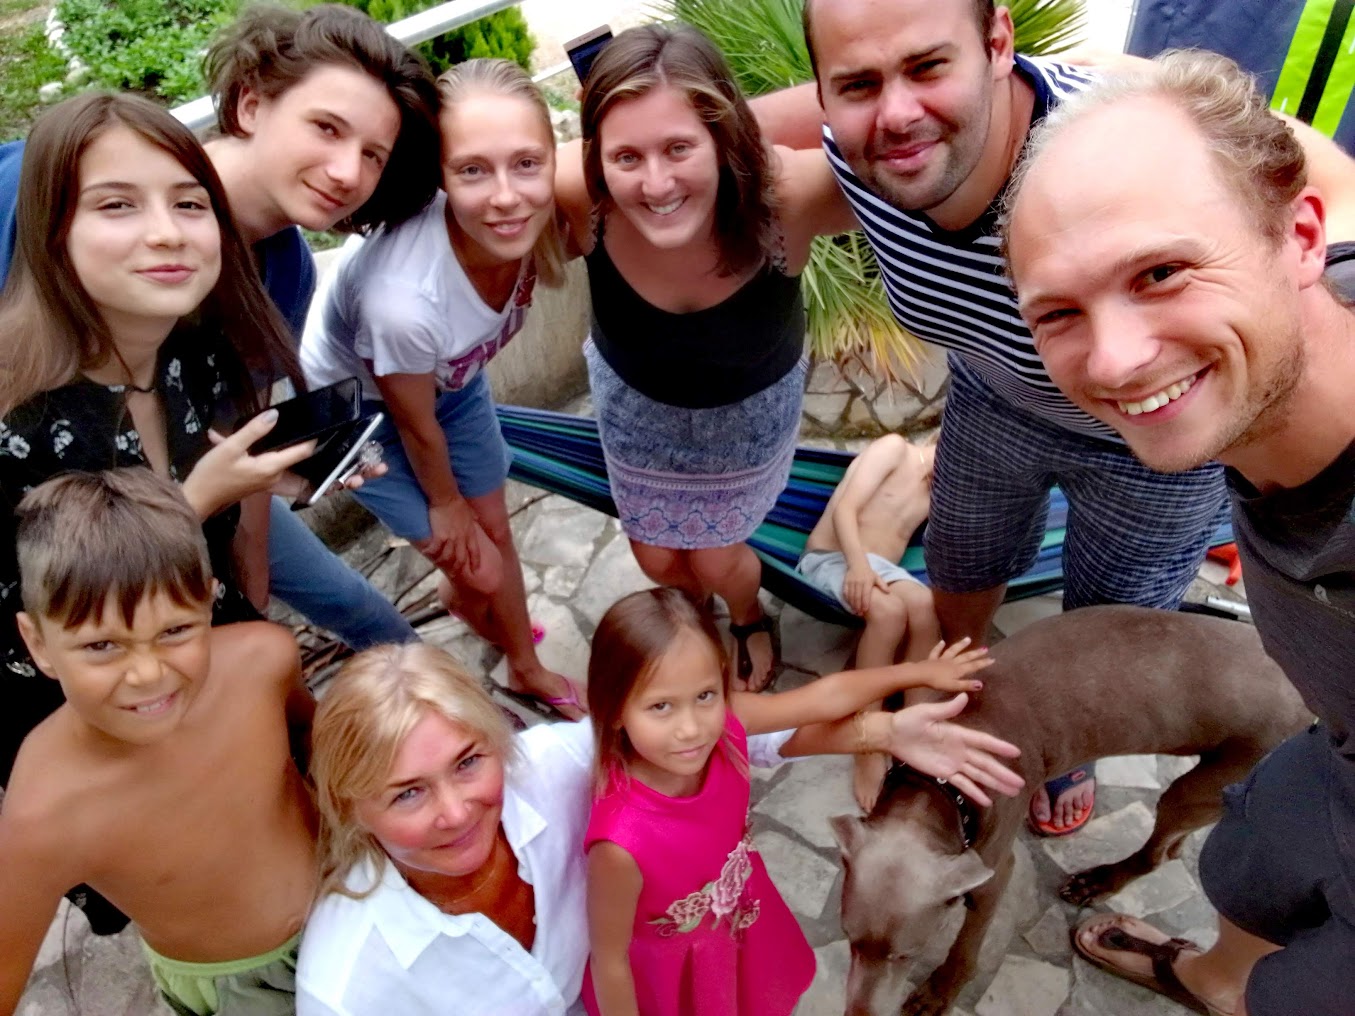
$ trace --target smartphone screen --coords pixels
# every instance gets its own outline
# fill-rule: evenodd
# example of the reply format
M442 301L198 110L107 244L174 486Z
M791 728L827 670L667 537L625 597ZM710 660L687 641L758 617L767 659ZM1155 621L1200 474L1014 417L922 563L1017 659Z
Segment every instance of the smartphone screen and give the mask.
M585 83L594 61L603 48L610 42L613 36L609 26L603 25L566 43L565 49L581 84Z
M334 384L308 392L277 405L278 421L272 430L253 444L249 450L252 455L277 449L318 437L335 428L358 419L361 412L360 387L357 378L347 378Z

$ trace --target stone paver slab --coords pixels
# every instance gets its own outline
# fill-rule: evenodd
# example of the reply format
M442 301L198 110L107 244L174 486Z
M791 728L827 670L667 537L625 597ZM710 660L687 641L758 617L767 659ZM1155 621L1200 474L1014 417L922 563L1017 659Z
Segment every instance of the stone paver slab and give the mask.
M851 760L843 757L813 757L789 763L790 772L761 801L754 809L755 814L767 816L794 830L816 847L835 848L836 843L827 822L832 816L859 812L850 790Z
M1041 961L1010 955L999 969L992 983L976 1007L976 1016L1054 1016L1067 998L1071 983L1071 973L1065 968Z
M754 844L760 853L777 888L788 905L796 914L817 919L823 911L838 873L838 867L823 858L808 847L772 830L765 830L754 834Z

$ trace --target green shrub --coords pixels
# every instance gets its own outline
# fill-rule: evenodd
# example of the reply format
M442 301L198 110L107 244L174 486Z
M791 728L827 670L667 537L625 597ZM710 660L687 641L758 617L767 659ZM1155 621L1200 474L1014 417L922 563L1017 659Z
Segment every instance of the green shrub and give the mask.
M15 28L0 36L0 141L25 136L32 120L41 110L38 90L45 83L63 80L67 71L66 62L47 44L42 23L40 19L36 24Z
M234 17L240 0L58 0L57 15L66 28L62 43L88 67L88 84L138 92L172 104L194 99L205 91L200 72L201 53L214 32Z
M475 57L500 57L515 61L527 71L531 72L531 57L536 44L518 7L508 7L432 40L421 44L416 48L429 61L434 73L440 73L452 65ZM401 20L437 4L443 0L342 0L386 24Z

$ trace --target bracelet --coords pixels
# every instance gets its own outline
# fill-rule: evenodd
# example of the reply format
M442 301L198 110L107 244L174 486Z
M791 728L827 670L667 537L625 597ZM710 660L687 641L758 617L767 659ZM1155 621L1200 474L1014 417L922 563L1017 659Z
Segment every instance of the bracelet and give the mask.
M857 753L865 754L871 751L866 732L866 714L864 709L856 713L854 719L857 738Z

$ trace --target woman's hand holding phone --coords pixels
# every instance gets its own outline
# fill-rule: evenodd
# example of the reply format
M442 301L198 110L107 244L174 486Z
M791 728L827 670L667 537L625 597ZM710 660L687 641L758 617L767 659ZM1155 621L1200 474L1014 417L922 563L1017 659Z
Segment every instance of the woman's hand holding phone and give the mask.
M272 489L281 482L289 468L314 454L316 442L311 440L255 455L249 455L249 447L272 430L278 419L277 410L268 410L250 420L228 437L209 430L209 437L214 446L199 460L183 483L183 492L199 516L205 519L252 493Z

